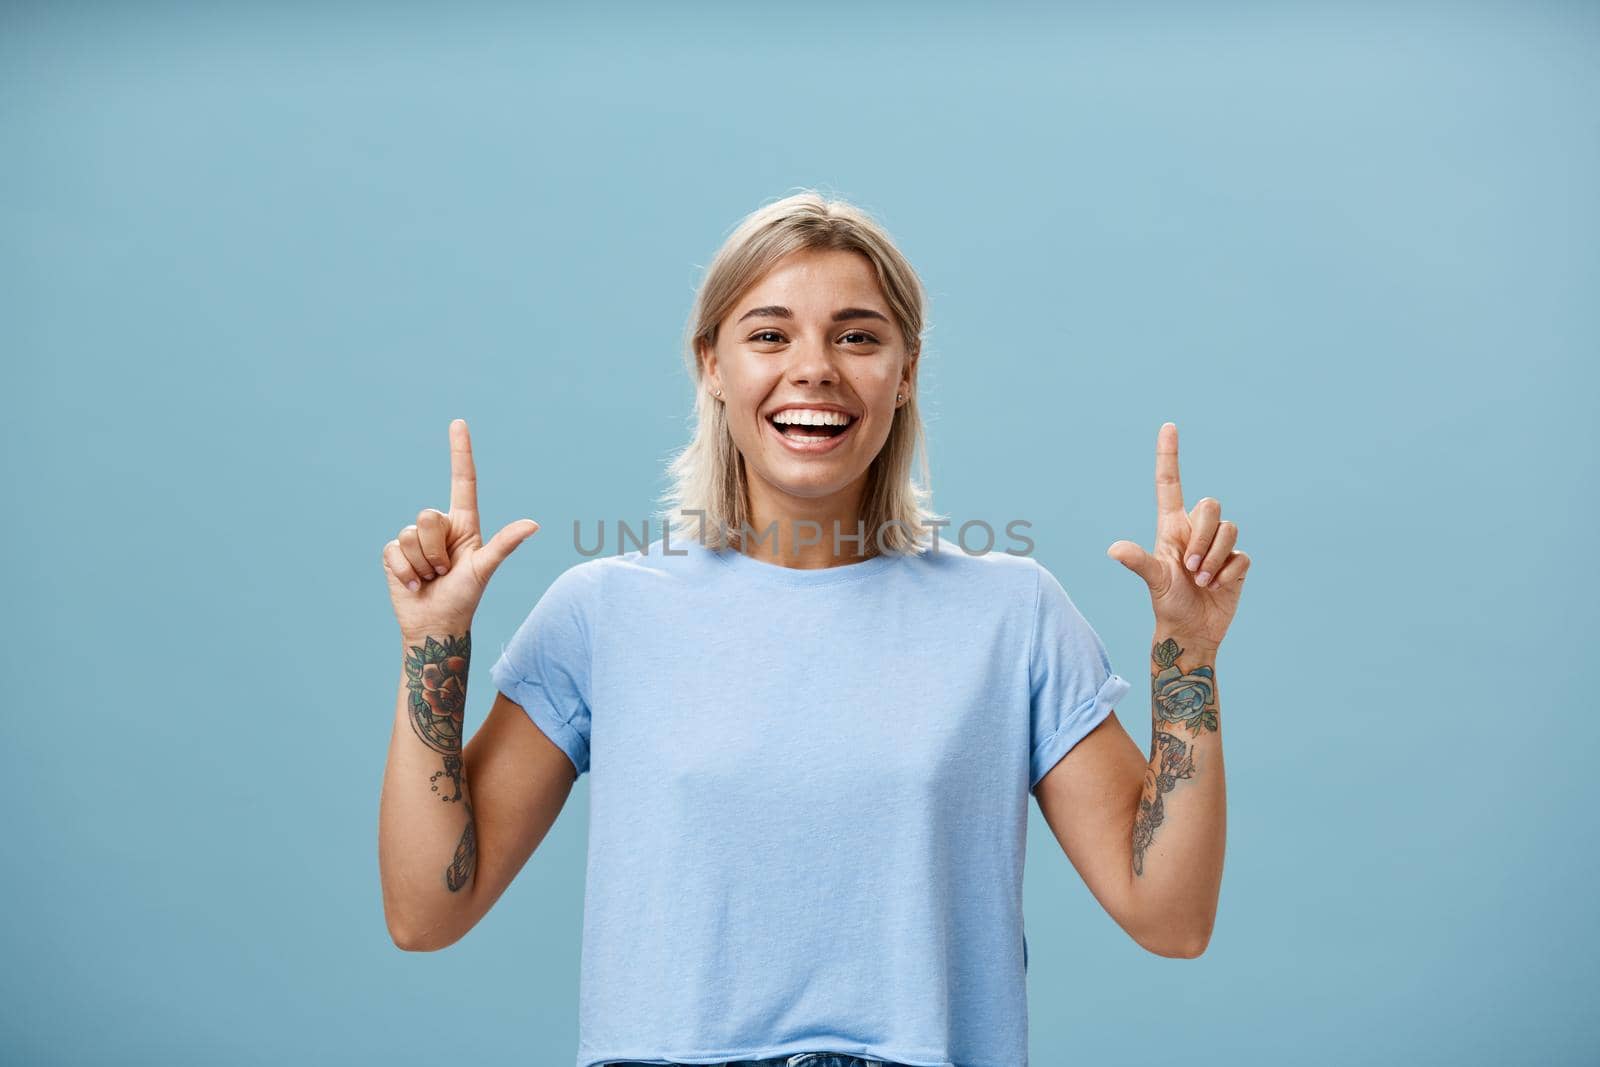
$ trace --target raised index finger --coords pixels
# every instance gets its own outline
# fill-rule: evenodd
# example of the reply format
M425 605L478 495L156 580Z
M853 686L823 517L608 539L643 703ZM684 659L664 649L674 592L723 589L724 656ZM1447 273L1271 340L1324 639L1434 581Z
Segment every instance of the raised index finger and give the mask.
M469 433L465 420L459 418L452 421L449 429L451 457L451 482L450 511L477 513L476 475Z
M1179 472L1177 428L1174 423L1168 422L1163 424L1158 434L1155 476L1158 513L1185 512Z

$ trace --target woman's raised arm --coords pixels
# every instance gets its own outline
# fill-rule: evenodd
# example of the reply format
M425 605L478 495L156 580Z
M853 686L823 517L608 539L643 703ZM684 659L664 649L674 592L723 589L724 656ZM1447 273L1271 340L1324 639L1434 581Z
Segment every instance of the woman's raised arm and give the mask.
M460 936L482 913L471 915L477 881L481 813L476 813L462 748L465 699L471 655L470 624L490 577L509 554L539 527L533 520L517 520L484 545L479 528L475 469L466 422L458 419L450 423L451 483L449 514L426 508L383 549L383 562L393 608L401 630L402 660L395 719L380 800L379 857L385 916L392 939L403 948L435 948ZM480 744L472 760L488 769L501 764ZM524 747L539 744L518 727L512 727ZM489 736L508 736L503 726Z

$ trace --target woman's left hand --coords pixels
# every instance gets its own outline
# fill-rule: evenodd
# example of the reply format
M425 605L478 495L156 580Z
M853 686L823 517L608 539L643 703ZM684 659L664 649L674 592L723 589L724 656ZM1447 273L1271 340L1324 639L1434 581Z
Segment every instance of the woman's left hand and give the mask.
M1154 552L1147 552L1133 541L1119 540L1108 547L1107 554L1140 576L1150 589L1158 633L1218 648L1235 614L1250 561L1248 554L1234 549L1238 533L1235 523L1220 519L1221 503L1211 496L1200 499L1191 511L1185 511L1179 474L1177 427L1165 422L1158 433L1156 460L1157 527Z

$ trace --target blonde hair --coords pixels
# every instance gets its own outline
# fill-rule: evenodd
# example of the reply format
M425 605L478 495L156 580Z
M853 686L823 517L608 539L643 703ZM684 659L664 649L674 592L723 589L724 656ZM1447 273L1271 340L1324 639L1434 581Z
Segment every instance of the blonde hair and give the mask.
M672 484L660 499L667 505L660 514L675 541L698 539L712 549L738 545L749 522L745 464L730 434L725 405L704 387L701 348L716 344L718 326L744 293L786 255L803 250L844 250L862 254L872 263L911 360L920 364L924 321L924 290L915 271L880 224L855 205L808 190L759 207L738 223L715 255L699 287L683 340L683 357L696 393L693 436L667 463ZM932 512L926 438L916 388L896 412L886 441L869 468L859 516L866 532L866 543L890 552L918 552L927 545L927 523L946 517ZM910 475L914 456L919 462L919 481Z

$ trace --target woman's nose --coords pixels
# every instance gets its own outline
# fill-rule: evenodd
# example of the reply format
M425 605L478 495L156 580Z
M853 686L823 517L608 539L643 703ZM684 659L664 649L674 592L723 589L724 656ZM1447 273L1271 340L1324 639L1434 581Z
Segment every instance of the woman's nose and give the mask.
M840 378L834 362L834 354L825 341L809 341L793 346L790 365L787 369L788 379L794 384L816 385L821 384L836 384Z

